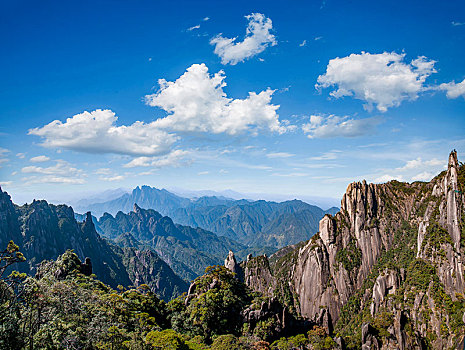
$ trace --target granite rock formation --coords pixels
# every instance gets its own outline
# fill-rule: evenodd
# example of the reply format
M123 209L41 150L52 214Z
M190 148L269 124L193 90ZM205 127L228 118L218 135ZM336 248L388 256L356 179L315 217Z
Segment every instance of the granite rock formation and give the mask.
M319 233L309 240L294 247L285 248L271 256L268 262L269 269L249 269L244 280L251 289L276 295L290 309L311 322L322 325L331 333L337 332L343 335L349 348L377 349L456 348L465 335L464 258L465 246L465 167L457 160L457 154L454 150L449 156L447 169L429 182L402 183L394 180L384 184L369 184L364 181L351 183L342 198L340 211L333 216L327 215L319 222Z

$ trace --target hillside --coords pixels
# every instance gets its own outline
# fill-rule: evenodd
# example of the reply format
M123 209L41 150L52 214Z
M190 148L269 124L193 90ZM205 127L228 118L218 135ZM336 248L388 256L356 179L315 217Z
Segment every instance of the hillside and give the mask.
M168 217L164 216L152 209L142 209L136 203L133 210L127 214L119 211L114 217L108 213L99 218L98 225L105 236L116 241L121 246L131 247L144 246L154 250L162 259L166 261L177 274L186 280L190 281L201 275L208 266L220 264L229 250L242 251L247 247L225 237L219 237L213 233L199 228L195 229L187 226L177 225Z
M17 244L26 258L27 263L18 265L19 270L32 274L36 272L38 264L45 260L54 259L69 249L73 249L81 260L87 257L91 258L94 273L104 282L115 288L119 285L127 286L145 283L151 286L155 292L163 298L168 300L186 290L187 286L155 252L148 250L141 250L134 247L122 248L101 237L96 231L89 212L82 223L76 221L73 209L65 205L55 206L42 200L19 206L13 204L9 195L0 189L0 245L5 246L11 239Z

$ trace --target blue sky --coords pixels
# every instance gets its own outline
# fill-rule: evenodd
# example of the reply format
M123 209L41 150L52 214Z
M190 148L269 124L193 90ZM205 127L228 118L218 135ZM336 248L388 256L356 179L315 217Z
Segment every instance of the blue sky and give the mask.
M376 183L395 178L403 181L428 180L444 168L449 150L458 149L460 159L465 149L465 3L461 1L327 1L303 2L253 1L59 1L3 1L0 5L1 56L0 119L0 184L18 202L39 198L66 200L101 190L146 184L160 188L181 188L189 190L232 190L248 194L268 194L268 199L332 197L336 205L349 182L365 179Z

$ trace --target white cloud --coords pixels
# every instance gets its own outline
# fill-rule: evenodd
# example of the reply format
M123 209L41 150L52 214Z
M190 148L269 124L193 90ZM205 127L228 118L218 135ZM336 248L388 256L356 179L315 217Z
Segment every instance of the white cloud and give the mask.
M273 153L268 153L266 156L269 158L287 158L295 156L295 155L290 153L284 152L275 152Z
M382 122L382 118L378 117L373 117L361 119L354 119L347 116L342 117L331 115L327 117L319 115L312 115L310 118L310 123L303 124L302 129L309 138L320 138L343 137L357 137L373 133L377 125Z
M151 170L143 172L138 173L139 176L143 176L152 175L158 172L157 171L156 169L151 169Z
M71 177L77 175L82 175L83 171L74 167L66 161L62 160L57 160L55 165L49 167L29 166L24 167L20 170L24 173L35 173L51 175L62 175Z
M446 96L451 99L453 99L457 98L461 96L465 99L465 79L461 82L456 84L454 81L449 83L444 83L440 85L438 89L441 90L446 91Z
M435 175L435 174L428 172L425 171L425 172L420 173L412 177L412 181L430 181Z
M0 146L0 164L4 163L9 162L9 159L4 156L11 151L7 150L9 149L1 148Z
M256 134L258 129L266 129L281 133L287 130L281 125L276 111L280 106L271 104L271 100L274 90L268 89L259 93L250 92L246 99L236 99L228 98L223 90L226 85L224 71L210 75L205 64L194 64L174 82L169 82L163 79L159 80L160 89L157 93L145 96L147 105L159 107L167 112L169 116L156 120L153 124L154 128L162 128L182 132L210 132L216 134L225 133L233 136L247 131L251 131Z
M196 29L199 29L200 27L200 25L196 25L194 26L193 26L187 29L187 31L192 31Z
M42 155L34 157L33 156L30 160L31 162L36 163L49 161L50 159L49 157Z
M336 98L352 96L367 103L363 106L370 111L375 104L379 111L386 112L388 108L399 106L403 100L416 100L421 92L426 90L424 84L427 77L436 72L434 68L435 61L430 60L422 56L408 63L403 62L406 54L389 53L373 54L363 52L359 54L352 54L346 57L333 59L328 62L326 73L319 76L315 87L318 89L332 87L337 87L329 94Z
M336 150L332 150L334 151L326 152L319 156L315 156L308 159L312 160L332 160L337 159L339 155L342 151Z
M465 22L459 22L453 21L450 23L454 26L461 26L465 25Z
M400 181L404 181L402 175L394 175L386 174L379 177L374 180L375 183L383 183L388 182L394 180Z
M444 167L444 161L442 161L436 158L427 161L423 161L421 157L417 157L419 158L407 161L405 165L396 169L398 171L406 171L414 169L427 168L434 168L438 169L438 167Z
M198 175L205 175L209 174L209 171L201 171L203 172L198 172Z
M307 40L303 40L302 43L299 44L300 47L303 47L307 45Z
M176 140L176 136L159 129L155 122L147 124L141 121L137 121L131 125L125 126L116 126L115 124L118 119L111 110L104 110L98 109L89 113L86 111L67 119L64 123L60 121L56 120L42 127L29 130L29 134L39 136L44 139L42 145L46 147L61 148L90 153L112 153L136 156L153 156L167 154Z
M274 173L270 174L273 176L286 177L305 177L310 175L307 173L297 172L293 172L295 173Z
M213 38L210 42L211 45L215 45L214 53L220 57L223 64L229 64L234 65L258 54L264 51L269 45L273 46L277 44L276 40L274 35L269 32L272 30L272 20L259 13L254 13L245 17L249 22L246 31L246 36L242 42L236 42L236 38L225 38L220 34Z
M112 172L113 171L109 168L100 168L95 171L95 174L100 175L110 175Z
M8 186L12 184L12 181L0 181L0 186Z
M324 38L322 36L318 36L313 39L316 41L318 41Z
M55 165L49 167L29 166L23 167L21 170L22 173L29 174L40 174L27 177L21 179L27 184L51 183L74 184L81 184L85 183L84 177L87 175L81 170L76 168L68 162L63 160L57 160Z
M116 175L114 176L102 177L104 176L99 177L100 180L105 181L111 182L124 180L125 178L125 176L120 175Z
M17 153L16 156L21 159L24 159L25 157L25 153Z
M384 169L385 174L377 177L374 181L377 182L386 182L391 180L406 181L429 181L442 170L446 169L446 162L435 158L424 160L420 157L406 161L403 166L392 169Z
M208 17L205 17L204 16L203 21L207 21L211 18Z
M55 184L83 184L87 181L81 178L73 178L50 175L46 175L48 176L34 176L22 178L22 180L25 185L36 184L50 183Z
M182 164L182 163L186 163L185 158L192 152L180 150L174 150L169 154L164 156L158 157L139 157L135 158L128 163L124 165L125 168L142 167L149 167L160 168L172 166L176 167ZM189 163L189 161L186 162Z

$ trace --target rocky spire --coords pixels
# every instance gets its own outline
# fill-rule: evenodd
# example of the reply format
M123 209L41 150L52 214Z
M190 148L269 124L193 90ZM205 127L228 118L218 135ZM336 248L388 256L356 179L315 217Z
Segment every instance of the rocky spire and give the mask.
M231 271L236 274L237 277L241 276L241 274L242 270L240 266L237 262L234 253L231 251L229 251L229 253L226 259L225 258L225 262L224 266Z
M98 234L96 232L95 226L93 222L92 215L90 211L89 210L86 214L86 217L81 227L82 227L82 232L87 236L98 236Z
M133 210L135 213L140 213L141 209L137 204L138 203L134 203Z
M459 203L461 194L458 188L458 163L456 150L453 150L449 156L448 168L444 184L444 189L446 194L447 216L446 222L449 234L450 234L453 241L455 249L459 252L460 246L460 229L459 225L461 212L459 209Z

